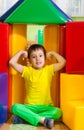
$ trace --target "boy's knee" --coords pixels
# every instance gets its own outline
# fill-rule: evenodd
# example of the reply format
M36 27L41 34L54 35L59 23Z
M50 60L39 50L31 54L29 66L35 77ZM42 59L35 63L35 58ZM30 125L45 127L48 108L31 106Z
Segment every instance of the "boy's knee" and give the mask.
M15 111L17 111L18 105L18 104L14 104L14 106L13 104L11 110L14 115Z
M56 119L60 119L62 116L62 110L59 108L57 108L56 113Z
M54 115L54 119L57 120L61 118L62 114L62 112L60 108L55 108L53 112L55 113L53 113Z

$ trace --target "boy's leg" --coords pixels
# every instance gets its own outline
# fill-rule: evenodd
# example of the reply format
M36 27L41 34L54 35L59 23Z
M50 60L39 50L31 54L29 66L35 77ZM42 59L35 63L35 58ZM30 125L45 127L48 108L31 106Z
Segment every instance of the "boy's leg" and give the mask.
M62 114L62 112L60 108L51 106L38 105L34 105L32 108L30 104L30 107L28 104L28 108L32 111L36 113L43 118L40 119L44 120L42 119L44 118L48 118L52 119L57 120L61 118Z
M31 124L37 126L40 121L42 117L35 113L38 113L35 111L37 111L33 106L20 104L14 104L12 107L12 113L20 117Z
M29 105L15 104L14 106L13 104L12 110L13 114L14 114L20 117L28 122L33 125L37 126L41 120L41 119L46 118L51 118L56 120L60 118L62 114L61 110L58 108L50 106L36 105L32 106L34 105Z
M46 118L51 118L55 120L57 120L61 118L62 114L62 113L61 109L57 107L47 106L40 106L39 110L40 109L41 110L39 114L39 116L42 116Z
M31 105L27 105L28 109L29 109L34 112L38 114L39 116L47 118L51 118L55 120L61 119L59 118L62 116L62 112L60 108L51 106L38 105L34 105L32 108Z

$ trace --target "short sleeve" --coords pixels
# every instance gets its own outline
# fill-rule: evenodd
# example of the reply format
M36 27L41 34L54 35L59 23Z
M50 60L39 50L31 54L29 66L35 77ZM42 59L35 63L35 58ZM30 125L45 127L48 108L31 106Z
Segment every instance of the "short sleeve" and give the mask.
M52 65L48 65L48 70L49 74L53 76L54 74L54 64L50 64Z
M27 74L28 76L29 71L29 68L25 66L23 68L23 72L21 76L24 78Z

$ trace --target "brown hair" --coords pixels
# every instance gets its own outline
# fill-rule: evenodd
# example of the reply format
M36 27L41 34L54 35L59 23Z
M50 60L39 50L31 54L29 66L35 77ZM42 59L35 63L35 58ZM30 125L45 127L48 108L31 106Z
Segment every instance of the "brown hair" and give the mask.
M33 44L29 47L28 52L28 57L30 60L30 56L31 52L36 50L41 49L43 52L46 60L46 51L44 47L42 45L38 44Z

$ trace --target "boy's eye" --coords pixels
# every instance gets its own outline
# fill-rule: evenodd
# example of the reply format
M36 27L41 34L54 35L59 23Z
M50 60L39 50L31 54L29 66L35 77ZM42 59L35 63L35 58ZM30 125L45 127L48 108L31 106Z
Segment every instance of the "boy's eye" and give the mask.
M40 57L44 56L42 55L44 54L40 54Z
M32 56L32 58L35 58L35 56Z
M39 56L42 57L42 55Z

